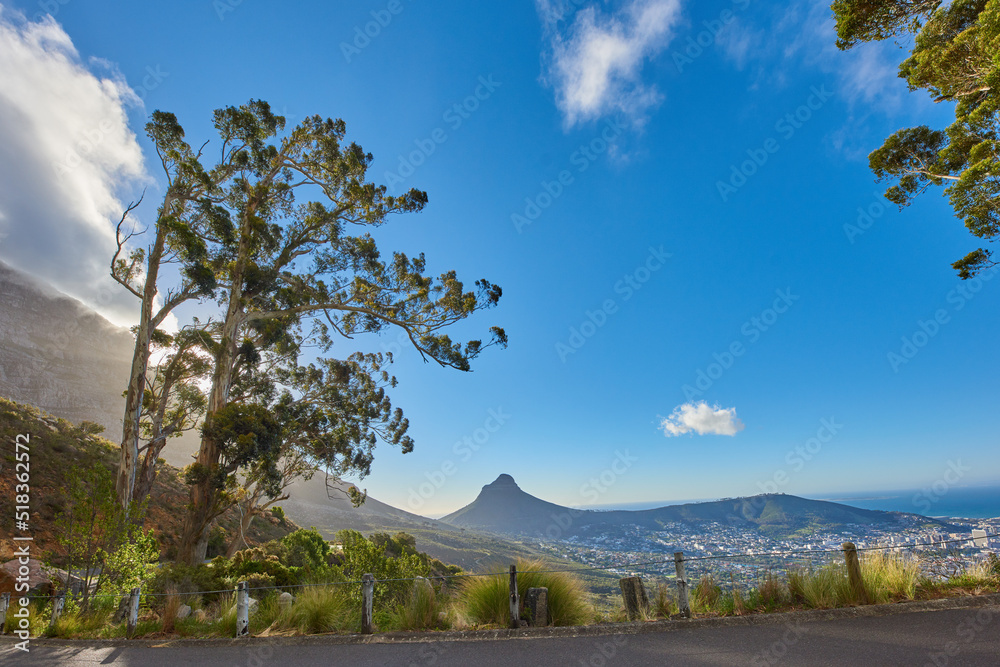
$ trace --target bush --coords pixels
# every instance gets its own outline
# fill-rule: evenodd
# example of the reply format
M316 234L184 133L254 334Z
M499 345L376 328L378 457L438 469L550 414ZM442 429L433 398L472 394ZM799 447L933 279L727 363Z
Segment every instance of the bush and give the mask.
M550 572L542 561L521 561L517 563L517 584L522 600L528 588L543 587L548 588L548 606L551 624L556 626L567 625L582 625L594 617L594 611L583 585L574 574L567 572ZM506 625L510 623L509 597L509 578L505 575L471 576L464 580L460 595L460 604L465 615L475 623Z
M303 589L292 606L274 622L279 628L297 631L306 634L344 630L358 630L360 622L359 608L352 600L347 589L351 586L312 587Z
M290 566L303 568L308 575L319 576L326 572L328 567L327 562L330 551L330 545L314 527L309 529L300 529L288 534L280 540L282 551L282 561Z
M913 600L917 586L921 579L920 561L916 557L874 552L864 554L860 562L863 582L874 603L882 603L901 600Z
M341 567L343 575L352 580L360 580L365 573L372 573L376 580L383 582L375 586L374 599L376 607L385 608L404 602L408 594L412 581L392 581L390 580L412 579L418 576L427 576L429 570L423 558L415 554L403 554L396 557L386 556L384 548L365 538L356 531L345 530L338 533L338 538L343 545L343 563ZM352 597L360 600L360 587L351 585Z

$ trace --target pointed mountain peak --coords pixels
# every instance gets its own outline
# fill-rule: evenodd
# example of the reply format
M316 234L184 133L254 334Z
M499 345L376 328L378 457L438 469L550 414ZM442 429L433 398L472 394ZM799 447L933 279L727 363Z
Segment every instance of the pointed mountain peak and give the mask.
M508 487L519 488L513 477L507 474L501 474L495 481L483 488L488 488Z

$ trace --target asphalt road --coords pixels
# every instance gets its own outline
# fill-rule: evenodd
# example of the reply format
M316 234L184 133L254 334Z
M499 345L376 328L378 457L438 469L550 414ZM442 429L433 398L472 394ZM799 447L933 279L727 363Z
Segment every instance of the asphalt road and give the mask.
M238 667L332 665L408 667L441 666L484 667L503 666L522 667L558 665L629 666L695 665L699 666L760 665L812 666L817 665L900 665L911 666L1000 665L1000 605L976 608L894 614L887 616L798 621L781 624L683 628L671 631L621 635L466 641L429 641L410 643L337 644L324 642L321 637L295 644L253 643L242 646L181 646L143 642L124 647L95 647L56 645L33 641L29 654L14 649L7 641L0 645L0 660L3 664L52 667L58 665L116 665L140 667L224 665Z

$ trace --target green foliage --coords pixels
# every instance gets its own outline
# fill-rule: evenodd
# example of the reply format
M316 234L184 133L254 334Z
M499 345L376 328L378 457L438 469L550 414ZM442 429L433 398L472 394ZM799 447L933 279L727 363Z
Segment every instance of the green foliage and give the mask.
M378 583L375 587L374 599L377 606L387 606L405 600L411 582L390 580L407 579L419 576L427 576L430 571L424 559L415 554L402 554L396 557L387 556L385 548L365 538L358 531L345 530L337 533L337 539L343 546L343 561L341 568L345 576L350 580L360 580L365 573L373 574ZM360 588L354 594L360 597Z
M315 528L300 529L287 535L280 540L283 556L282 561L288 565L302 568L306 573L317 577L328 571L328 563L331 550L329 544Z
M89 587L94 583L98 594L123 592L144 585L151 577L160 552L152 531L144 530L140 524L144 509L133 503L127 512L118 504L113 473L98 460L70 477L63 511L56 518L59 542L66 552L64 564L68 572L80 571L84 586L83 602L85 609L89 603Z
M330 586L328 587L315 587L303 589L287 612L278 618L276 623L278 628L294 630L304 634L341 631L358 631L360 624L360 609L348 591L349 586Z
M284 511L282 507L278 506L274 506L270 508L270 510L273 516L279 520L283 524L286 520L286 516Z
M867 589L876 603L883 603L914 599L918 585L923 578L920 567L920 561L915 557L879 552L870 552L863 555L861 561L862 578Z
M529 588L538 587L548 588L548 606L551 625L579 625L587 622L594 616L594 610L588 599L588 595L579 579L574 574L567 572L553 572L541 561L522 561L517 562L517 585L522 597ZM459 604L465 616L477 623L506 626L510 620L509 595L509 577L505 575L471 576L464 580L459 598Z
M911 90L925 89L936 101L953 103L955 121L942 131L923 126L899 130L868 156L870 165L878 180L893 182L885 196L902 207L932 186L943 186L955 213L974 236L992 243L1000 236L1000 156L997 133L1000 98L996 93L1000 80L1000 3L993 0L957 0L945 4L936 0L835 0L831 6L836 18L839 48L846 49L867 41L876 41L907 34L916 35L909 56L900 65L899 76L907 81ZM963 280L996 265L989 250L981 247L952 264Z

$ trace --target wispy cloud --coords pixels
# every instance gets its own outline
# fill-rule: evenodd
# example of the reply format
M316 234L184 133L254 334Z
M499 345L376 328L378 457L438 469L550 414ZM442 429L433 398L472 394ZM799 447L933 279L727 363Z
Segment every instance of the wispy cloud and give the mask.
M642 72L644 64L667 46L680 19L680 0L629 0L617 11L606 13L593 4L573 13L573 4L567 0L536 0L537 9L549 41L544 78L555 91L556 102L568 127L611 114L620 114L639 122L648 110L662 101L662 96L653 85L643 80Z
M712 434L733 436L744 428L743 422L737 417L735 408L722 408L717 405L709 406L704 400L692 403L686 403L677 407L670 416L662 419L660 426L666 437L676 436L692 433L700 435Z
M30 23L21 15L0 6L0 239L0 258L16 268L36 276L93 307L116 323L124 324L134 319L135 304L123 291L112 286L107 267L114 244L112 222L122 215L118 192L147 179L140 147L128 125L127 108L142 103L117 71L100 61L84 64L66 32L51 17Z

